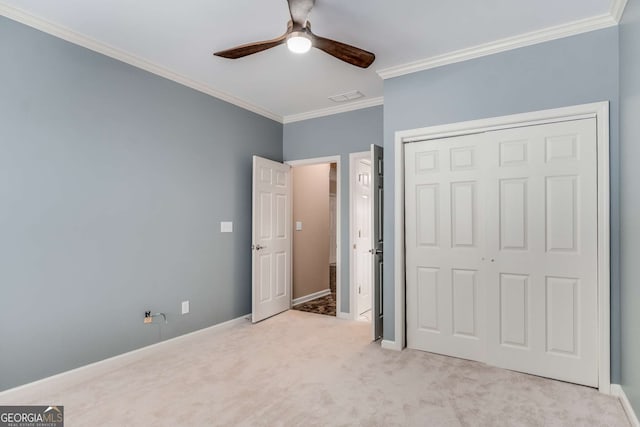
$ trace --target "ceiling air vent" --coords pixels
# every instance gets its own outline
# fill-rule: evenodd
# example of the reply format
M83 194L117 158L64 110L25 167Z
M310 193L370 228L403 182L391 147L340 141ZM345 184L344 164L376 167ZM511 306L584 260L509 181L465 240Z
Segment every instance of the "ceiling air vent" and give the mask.
M329 96L329 99L333 101L334 102L339 103L351 101L364 97L364 94L359 91L355 90L346 93Z

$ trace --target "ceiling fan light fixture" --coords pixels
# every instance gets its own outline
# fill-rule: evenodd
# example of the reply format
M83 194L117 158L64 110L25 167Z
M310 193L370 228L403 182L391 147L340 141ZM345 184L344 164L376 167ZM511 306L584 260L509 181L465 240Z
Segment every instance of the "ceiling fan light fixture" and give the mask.
M287 46L290 51L299 54L303 54L307 52L311 49L312 45L310 37L304 32L299 31L291 33L287 39Z

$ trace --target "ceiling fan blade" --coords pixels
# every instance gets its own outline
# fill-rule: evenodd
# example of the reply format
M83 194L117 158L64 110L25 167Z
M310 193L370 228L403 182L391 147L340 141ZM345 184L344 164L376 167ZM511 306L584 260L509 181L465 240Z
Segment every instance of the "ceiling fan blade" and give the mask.
M311 10L315 4L315 0L288 0L289 8L292 20L296 29L296 30L301 29L306 27L307 20Z
M336 58L353 65L363 68L369 67L375 61L375 55L372 53L350 45L315 35L309 30L308 32L311 36L313 46Z
M213 55L231 59L235 59L243 57L269 49L277 46L286 42L287 36L292 32L293 26L292 22L289 22L287 32L279 37L269 40L251 43L246 44L222 51L216 52Z

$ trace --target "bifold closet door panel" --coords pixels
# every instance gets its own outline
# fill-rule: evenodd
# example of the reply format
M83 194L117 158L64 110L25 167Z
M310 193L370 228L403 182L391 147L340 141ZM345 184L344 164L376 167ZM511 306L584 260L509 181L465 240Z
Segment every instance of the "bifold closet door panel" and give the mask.
M488 306L487 362L500 367L591 386L598 386L597 223L597 161L596 122L595 118L489 132L485 136L492 161L488 169L490 184L487 201L488 256L496 261L488 266L487 296Z
M486 353L485 334L485 272L482 267L485 220L482 206L486 197L486 172L483 165L487 163L478 135L407 144L405 148L405 177L407 316L407 343L409 347L484 362Z

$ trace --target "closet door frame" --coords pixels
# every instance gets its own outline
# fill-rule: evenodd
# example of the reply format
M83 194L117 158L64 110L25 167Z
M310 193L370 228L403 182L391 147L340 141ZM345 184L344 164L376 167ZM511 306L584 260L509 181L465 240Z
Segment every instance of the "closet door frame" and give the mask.
M610 363L610 186L609 149L609 101L601 102L499 117L436 126L396 132L394 144L395 169L394 174L394 257L392 261L394 266L394 340L384 340L382 344L384 348L400 350L406 347L405 254L404 193L405 178L404 169L404 144L489 131L591 118L596 118L597 128L597 169L598 265L598 321L599 357L598 376L600 393L611 394Z

